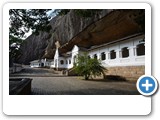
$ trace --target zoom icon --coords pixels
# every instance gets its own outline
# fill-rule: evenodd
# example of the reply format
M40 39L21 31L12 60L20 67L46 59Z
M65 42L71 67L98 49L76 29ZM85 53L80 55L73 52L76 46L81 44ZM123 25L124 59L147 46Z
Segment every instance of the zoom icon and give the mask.
M156 79L152 76L148 76L142 75L144 76L141 76L138 80L136 85L138 90L141 94L145 96L149 96L153 95L156 91L158 87L158 84Z

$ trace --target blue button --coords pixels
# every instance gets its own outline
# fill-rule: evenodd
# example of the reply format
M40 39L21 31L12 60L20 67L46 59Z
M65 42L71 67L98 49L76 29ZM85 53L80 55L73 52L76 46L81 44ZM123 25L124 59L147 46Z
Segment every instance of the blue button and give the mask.
M140 77L137 82L137 88L139 92L143 95L148 96L152 95L156 92L158 84L157 85L157 80L152 76L146 76L144 75Z

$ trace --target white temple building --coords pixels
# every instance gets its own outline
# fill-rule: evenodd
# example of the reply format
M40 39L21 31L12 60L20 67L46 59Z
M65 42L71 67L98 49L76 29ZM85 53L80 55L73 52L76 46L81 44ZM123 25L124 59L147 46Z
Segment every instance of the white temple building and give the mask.
M31 67L35 67L50 66L50 68L53 68L59 70L65 70L73 68L73 66L75 62L77 56L84 53L84 52L88 54L88 57L97 59L101 61L103 66L107 68L108 70L109 71L105 74L112 75L118 75L128 77L130 78L135 77L139 78L138 77L144 74L145 70L145 38L144 34L136 34L127 37L112 41L113 42L106 43L101 45L93 46L88 49L77 46L79 45L74 45L74 46L71 51L69 51L63 54L59 54L59 44L56 49L55 56L54 54L54 59L47 62L47 60L46 59L38 62L36 61L32 61L31 63Z
M51 66L51 62L54 61L52 59L48 59L44 58L46 59L35 60L30 62L30 67L33 67L31 68L36 67L38 68L39 67L50 67Z
M104 67L123 66L134 66L145 65L145 50L144 35L133 35L112 42L100 45L94 46L93 46L89 49L84 48L77 46L79 45L74 45L72 51L70 51L64 54L60 55L57 47L53 62L51 64L51 68L69 69L73 67L75 61L78 54L83 54L84 52L88 52L87 53L90 58L95 58L99 60L101 60L102 64Z

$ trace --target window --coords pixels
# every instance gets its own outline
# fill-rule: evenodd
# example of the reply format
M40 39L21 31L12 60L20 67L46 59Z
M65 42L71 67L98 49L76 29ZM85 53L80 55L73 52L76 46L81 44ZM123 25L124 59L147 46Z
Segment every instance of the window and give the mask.
M116 54L115 50L111 50L113 51L110 51L110 59L115 59L116 58Z
M137 52L137 56L140 56L145 55L145 47L144 43L137 45L136 50Z
M69 64L71 64L71 60L69 60Z
M66 60L66 64L68 64L68 60Z
M101 54L101 60L105 60L106 59L106 55L103 51Z
M63 65L64 63L64 61L62 60L60 60L60 64Z
M94 54L94 59L97 59L97 54Z
M128 47L124 47L123 49L122 47L122 58L130 57L129 56L129 52Z

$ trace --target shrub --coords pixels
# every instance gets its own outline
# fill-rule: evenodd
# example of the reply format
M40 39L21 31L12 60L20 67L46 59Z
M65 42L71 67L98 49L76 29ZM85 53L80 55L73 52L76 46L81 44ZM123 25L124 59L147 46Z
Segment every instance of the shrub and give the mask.
M100 76L100 75L105 73L102 71L106 69L102 66L100 61L96 59L90 58L86 55L88 54L83 54L85 55L79 56L78 57L74 66L75 70L75 72L79 75L80 75L84 76L85 80L88 80L90 76Z

